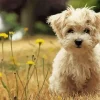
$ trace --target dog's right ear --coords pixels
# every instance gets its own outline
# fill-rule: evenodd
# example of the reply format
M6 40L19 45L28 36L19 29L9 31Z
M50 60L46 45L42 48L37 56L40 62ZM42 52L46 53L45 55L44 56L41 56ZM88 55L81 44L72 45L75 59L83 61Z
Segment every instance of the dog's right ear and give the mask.
M47 22L49 23L53 30L57 35L60 35L61 33L61 15L62 13L54 15L53 15L49 17L48 18Z
M55 33L62 38L62 33L61 35L62 31L61 33L63 26L63 25L65 21L70 13L70 11L66 10L61 13L54 15L53 15L49 17L48 18L47 22L49 23Z
M58 37L59 35L62 39L63 36L62 35L62 30L65 24L65 20L67 20L67 18L71 15L74 10L75 9L71 6L66 9L68 10L66 10L61 13L54 15L53 15L49 17L48 18L47 22L49 23L53 30L57 35Z
M96 24L98 29L100 30L100 12L98 13L96 13Z

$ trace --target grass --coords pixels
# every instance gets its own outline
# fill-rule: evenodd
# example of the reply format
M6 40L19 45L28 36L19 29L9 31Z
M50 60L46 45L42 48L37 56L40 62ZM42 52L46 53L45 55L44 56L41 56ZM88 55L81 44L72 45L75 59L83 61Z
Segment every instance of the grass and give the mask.
M1 58L0 65L1 67L0 72L2 72L2 78L0 78L1 81L0 86L0 100L64 100L61 96L53 94L51 94L48 90L49 83L48 80L51 73L52 67L52 63L55 56L58 51L59 51L60 47L59 43L57 41L56 37L48 36L35 36L33 37L25 38L22 40L18 41L14 41L12 45L13 53L13 60L12 57L11 46L11 42L8 40L4 41L3 50L4 54L3 56L2 53L2 43L0 43L0 60ZM78 96L78 95L74 97L67 97L66 100L100 100L100 99L99 95L91 96ZM41 38L45 40L45 43L40 46L40 52L39 49L39 44L36 44L35 41L37 38ZM27 61L31 61L30 60L34 61L36 64L37 65L32 65L26 64ZM2 57L3 57L4 55L4 58L2 62ZM32 75L30 74L33 73Z

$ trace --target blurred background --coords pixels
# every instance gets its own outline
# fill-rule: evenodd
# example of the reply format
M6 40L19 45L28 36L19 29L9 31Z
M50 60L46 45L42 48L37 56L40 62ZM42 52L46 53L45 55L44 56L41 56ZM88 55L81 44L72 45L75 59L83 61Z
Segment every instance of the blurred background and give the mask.
M68 5L72 5L75 8L80 7L84 7L86 4L89 7L94 6L93 10L94 9L97 13L98 12L100 11L100 0L0 0L0 33L3 32L9 33L7 32L12 31L16 32L15 33L13 40L15 40L19 39L23 37L23 35L35 35L39 34L54 35L54 34L51 29L47 24L46 21L47 17L54 14L59 13L67 8ZM24 31L24 28L27 28L27 32Z

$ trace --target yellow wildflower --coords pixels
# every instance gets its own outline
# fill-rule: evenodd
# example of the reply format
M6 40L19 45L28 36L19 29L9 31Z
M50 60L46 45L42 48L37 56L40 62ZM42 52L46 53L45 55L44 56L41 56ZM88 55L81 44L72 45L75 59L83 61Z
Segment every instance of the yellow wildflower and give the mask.
M31 60L29 62L28 60L26 64L31 65L35 65L35 62Z
M2 73L0 71L0 78L2 78Z
M5 33L0 33L0 37L7 38L8 38L8 35Z
M27 32L28 30L27 26L25 29L24 27L24 31Z
M10 31L9 34L12 35L15 33L12 31Z
M40 45L44 43L44 40L42 39L38 39L37 38L36 43Z

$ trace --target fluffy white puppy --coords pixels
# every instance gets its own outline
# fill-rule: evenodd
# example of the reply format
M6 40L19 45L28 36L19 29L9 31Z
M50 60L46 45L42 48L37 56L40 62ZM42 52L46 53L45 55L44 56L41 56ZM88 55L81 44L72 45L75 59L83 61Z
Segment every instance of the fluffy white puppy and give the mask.
M100 13L97 13L92 10L91 9L86 7L82 8L79 8L75 9L71 7L69 7L69 8L61 13L54 15L50 16L48 19L48 23L49 23L56 34L62 46L61 50L58 53L54 60L52 74L49 80L50 84L50 87L49 87L52 92L61 93L66 93L70 94L77 93L86 93L84 94L93 93L97 93L95 92L99 91L100 84L100 47L99 43L100 25Z

